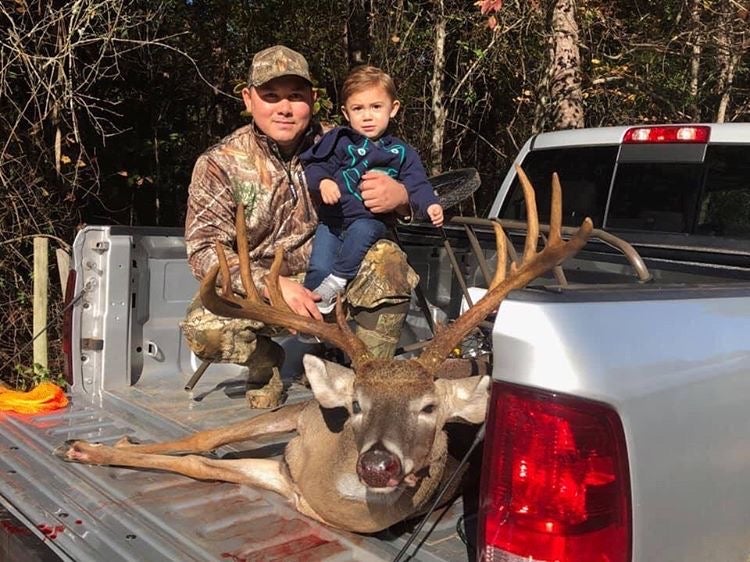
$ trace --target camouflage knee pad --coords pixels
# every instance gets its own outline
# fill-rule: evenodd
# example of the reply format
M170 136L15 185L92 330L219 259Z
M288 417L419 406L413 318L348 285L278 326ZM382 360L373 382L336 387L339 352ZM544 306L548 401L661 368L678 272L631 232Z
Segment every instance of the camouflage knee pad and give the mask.
M394 242L387 240L380 240L373 245L365 256L356 277L352 281L347 288L346 298L353 308L374 309L385 304L400 304L410 300L411 293L420 278L407 262L405 253Z
M375 310L369 310L361 309L352 313L357 325L355 334L364 342L368 349L377 358L390 358L394 356L409 307L409 301L399 304L386 304Z
M376 357L388 358L394 355L408 310L412 290L418 282L419 277L407 263L405 254L395 243L385 240L380 240L368 251L357 275L348 288L346 298L352 308L352 316L357 324L356 334Z

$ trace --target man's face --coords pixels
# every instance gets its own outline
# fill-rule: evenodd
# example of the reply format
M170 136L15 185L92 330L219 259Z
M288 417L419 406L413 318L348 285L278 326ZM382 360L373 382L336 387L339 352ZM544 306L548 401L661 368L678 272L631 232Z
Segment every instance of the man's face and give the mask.
M252 115L255 124L261 131L277 143L282 150L293 150L310 124L314 96L311 86L304 79L294 76L282 76L257 87L245 88L242 93L246 108Z

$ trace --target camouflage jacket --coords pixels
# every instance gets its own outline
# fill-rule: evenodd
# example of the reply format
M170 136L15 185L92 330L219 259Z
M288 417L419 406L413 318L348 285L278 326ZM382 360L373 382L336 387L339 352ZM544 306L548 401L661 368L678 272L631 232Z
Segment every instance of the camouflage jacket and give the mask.
M287 276L305 273L311 249L311 243L317 222L317 215L305 183L303 171L298 154L313 145L321 133L319 125L312 126L305 135L296 154L288 161L283 160L276 144L250 124L235 131L200 156L195 165L189 190L185 235L189 263L195 278L202 279L217 259L214 242L219 241L224 247L234 274L238 263L235 245L235 214L238 200L244 201L248 241L254 278L259 289L264 286L263 279L271 265L276 247L280 245L286 248L285 261L281 274ZM233 286L240 289L238 276L233 274Z

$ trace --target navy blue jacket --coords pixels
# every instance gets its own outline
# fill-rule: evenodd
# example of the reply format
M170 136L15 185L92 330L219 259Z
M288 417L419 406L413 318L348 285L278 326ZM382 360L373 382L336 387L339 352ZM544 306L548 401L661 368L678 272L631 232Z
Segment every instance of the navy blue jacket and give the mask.
M364 206L359 189L360 178L368 171L373 170L384 172L403 183L407 190L411 207L417 217L426 217L426 208L435 203L439 203L416 151L410 146L396 137L385 135L375 142L347 127L337 127L325 134L316 145L301 154L300 158L304 167L308 188L319 200L321 179L330 178L337 182L342 196L337 205L320 204L318 217L325 222L342 223L345 227L358 218L371 218L377 217Z

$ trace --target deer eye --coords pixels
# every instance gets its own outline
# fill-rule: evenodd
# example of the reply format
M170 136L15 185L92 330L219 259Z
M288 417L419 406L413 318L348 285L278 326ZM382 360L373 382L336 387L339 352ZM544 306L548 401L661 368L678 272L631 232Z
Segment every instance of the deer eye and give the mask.
M435 404L428 404L422 408L421 413L428 414L430 414L434 413L435 409Z
M352 406L351 406L353 414L357 414L361 413L361 407L358 401L357 402L356 400L352 402Z

